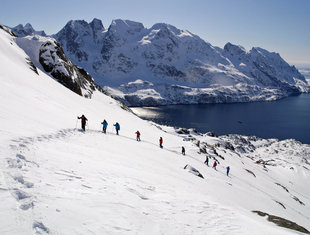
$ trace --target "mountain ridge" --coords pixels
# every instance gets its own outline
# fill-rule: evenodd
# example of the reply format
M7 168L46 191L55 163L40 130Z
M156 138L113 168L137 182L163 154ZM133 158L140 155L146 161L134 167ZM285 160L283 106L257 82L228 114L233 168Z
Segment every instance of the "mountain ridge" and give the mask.
M186 30L181 30L171 25L164 23L156 23L149 29L144 27L142 23L122 19L113 20L108 29L104 28L102 22L96 18L89 23L83 20L71 20L57 33L52 36L59 42L68 58L75 64L85 69L95 80L101 86L115 97L130 106L139 106L177 104L242 102L274 100L301 93L310 91L309 85L305 79L294 66L291 66L282 59L279 54L254 46L250 51L246 51L243 47L227 43L223 49L214 46ZM141 80L145 82L143 88L136 86L134 90L132 84ZM186 91L180 87L187 87Z

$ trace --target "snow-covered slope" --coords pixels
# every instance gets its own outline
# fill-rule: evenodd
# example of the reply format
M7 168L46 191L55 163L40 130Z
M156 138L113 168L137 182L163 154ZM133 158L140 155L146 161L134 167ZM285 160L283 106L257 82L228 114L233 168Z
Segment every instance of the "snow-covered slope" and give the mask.
M277 226L266 219L277 221L291 228L301 226L310 231L310 192L308 187L310 168L309 164L310 146L301 144L293 140L282 141L257 139L253 137L231 136L214 137L186 130L175 130L170 127L158 126L140 119L130 112L123 109L118 102L95 90L92 99L86 99L72 92L40 70L36 74L30 67L25 53L16 43L14 37L0 29L0 85L2 89L0 96L0 170L0 234L184 234L302 234L294 230ZM86 132L79 131L80 124L76 116L84 113L89 120ZM215 160L219 163L216 170L203 164L207 154L212 165ZM105 118L109 124L107 134L102 134L100 122ZM254 210L260 214L267 213L298 223L294 224L270 216L260 217ZM119 122L121 126L120 135L116 135L113 128L114 122ZM135 133L138 129L141 133L141 142L135 141ZM160 135L164 140L164 149L159 148L158 141ZM229 165L231 169L230 176L226 176L225 169ZM186 156L181 155L181 146L186 148ZM194 169L198 170L203 178L197 176Z
M75 63L82 67L92 75L97 83L103 86L117 97L129 105L148 105L182 103L242 102L277 99L302 92L308 92L310 88L305 79L294 66L290 66L276 53L272 53L260 48L254 48L248 52L241 47L227 43L223 49L214 47L197 36L185 30L180 30L171 25L162 23L156 24L149 29L145 28L141 23L125 20L113 20L107 31L103 26L100 20L95 19L90 23L80 20L71 21L54 36L61 45L69 58Z

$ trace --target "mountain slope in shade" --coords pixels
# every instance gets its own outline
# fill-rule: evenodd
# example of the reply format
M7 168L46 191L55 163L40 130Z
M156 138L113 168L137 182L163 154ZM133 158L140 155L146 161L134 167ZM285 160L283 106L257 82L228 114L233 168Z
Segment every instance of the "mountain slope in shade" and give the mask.
M0 134L0 217L0 234L154 234L271 234L275 235L302 234L309 232L310 191L308 186L310 170L310 146L291 140L262 139L254 137L231 135L216 137L211 134L199 134L195 130L177 129L144 121L121 107L118 102L98 91L94 91L91 99L86 99L66 88L38 68L36 74L29 66L26 53L16 44L15 37L0 29L0 107L1 111ZM83 113L89 119L85 132L80 131L80 121L76 118ZM102 133L100 124L105 119L109 122L107 134ZM284 228L268 221L274 215L274 221L282 224L286 221L289 228ZM121 125L120 135L116 135L113 125L116 121ZM135 133L138 129L141 133L141 143L135 140ZM163 150L158 145L158 137L163 137ZM296 224L304 228L303 233L296 232ZM185 157L181 153L181 146L185 146L186 152ZM227 165L231 169L229 177L225 174ZM211 167L215 160L218 164L216 170ZM203 162L209 157L209 167ZM198 171L204 178L197 176Z

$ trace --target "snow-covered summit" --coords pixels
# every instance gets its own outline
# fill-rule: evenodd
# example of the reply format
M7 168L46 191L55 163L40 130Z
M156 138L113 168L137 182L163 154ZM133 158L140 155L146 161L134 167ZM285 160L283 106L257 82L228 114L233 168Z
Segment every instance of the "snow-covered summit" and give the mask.
M308 186L310 173L310 147L293 140L282 141L235 135L219 136L210 133L201 134L194 130L180 129L159 125L139 119L136 115L123 109L117 101L95 90L92 99L85 99L65 87L38 67L36 73L29 65L28 55L16 43L16 38L9 32L0 29L0 107L1 111L0 132L0 218L0 235L59 234L204 234L259 235L263 234L282 235L305 234L310 230L310 190ZM41 47L39 42L50 42L45 52L58 59L54 53L54 38L47 41L43 37L24 39L26 44ZM85 133L80 130L80 121L77 117L84 113L88 120ZM135 86L151 86L155 84L138 80L128 85ZM101 123L105 118L109 124L106 134L102 133ZM116 135L113 125L117 121L121 127L119 135ZM136 130L141 132L141 141L136 141ZM159 148L158 143L159 136L163 138L163 148ZM180 153L182 145L186 150L185 156ZM218 163L216 169L211 167L214 162ZM209 160L209 166L204 163L207 156ZM226 171L228 165L230 170L228 177ZM49 58L45 54L43 59Z
M12 28L11 27L12 31L13 31L20 37L22 37L32 35L36 35L47 36L43 30L41 31L35 31L30 23L27 23L25 26L21 24L18 25Z

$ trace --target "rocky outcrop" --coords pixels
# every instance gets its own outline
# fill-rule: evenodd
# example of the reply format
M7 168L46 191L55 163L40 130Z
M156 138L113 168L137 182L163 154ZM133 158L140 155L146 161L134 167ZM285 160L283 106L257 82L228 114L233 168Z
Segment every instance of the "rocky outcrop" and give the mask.
M16 39L16 41L20 47L24 48L27 54L31 56L36 66L42 68L46 73L50 74L53 78L66 87L76 93L87 98L91 98L92 95L95 90L102 90L99 86L95 84L93 79L84 69L73 64L66 56L62 48L55 39L47 37L42 37L37 35L35 36L29 36L21 38Z

